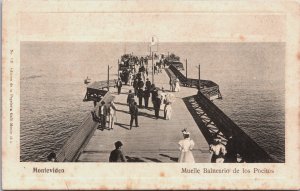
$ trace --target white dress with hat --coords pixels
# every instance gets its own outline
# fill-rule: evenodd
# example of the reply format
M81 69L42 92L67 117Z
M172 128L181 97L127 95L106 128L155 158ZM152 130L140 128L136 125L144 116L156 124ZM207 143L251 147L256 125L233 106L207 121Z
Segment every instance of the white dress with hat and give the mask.
M180 155L178 161L180 163L195 163L195 161L193 155L192 150L195 144L194 141L189 138L185 138L187 139L180 140L179 143L180 147L179 148L181 152L180 151Z
M165 102L166 97L166 93L164 92L160 92L158 93L159 95L161 100L161 104L160 109L164 109L166 101Z

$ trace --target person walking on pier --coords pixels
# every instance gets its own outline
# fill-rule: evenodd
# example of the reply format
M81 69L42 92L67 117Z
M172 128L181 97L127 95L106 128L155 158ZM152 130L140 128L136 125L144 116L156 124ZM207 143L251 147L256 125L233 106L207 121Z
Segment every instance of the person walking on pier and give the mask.
M164 111L164 119L169 120L171 119L172 109L171 104L172 103L168 102L165 104Z
M135 96L133 92L132 94L132 90L129 90L129 93L127 97L127 103L129 107L129 111L130 109L130 107L134 102L135 101L134 96Z
M175 92L179 92L180 91L180 87L179 80L176 76L175 83Z
M138 86L138 78L136 77L133 82L134 94L136 95L137 94Z
M195 144L193 140L191 139L190 138L190 134L185 128L182 132L184 139L179 141L179 145L180 155L178 161L180 163L195 163L194 157L192 151Z
M142 105L142 101L144 94L143 96L144 92L142 88L139 88L137 94L137 95L139 102L139 106L141 109Z
M145 84L146 87L149 91L151 87L151 81L150 83L149 78L147 78Z
M158 90L155 86L155 84L152 84L151 87L150 91L151 89L151 93L152 97L151 98L153 106L154 106L155 100L158 95Z
M163 87L160 89L162 90L157 93L159 94L161 101L161 107L160 105L161 109L164 109L166 102L166 93Z
M106 127L106 122L107 112L107 108L104 101L102 101L100 106L99 109L99 115L101 123L101 127L103 131Z
M158 94L154 101L154 106L155 114L155 118L158 119L159 118L159 114L161 102L160 96L159 98Z
M109 162L126 162L125 158L121 149L121 148L123 145L121 141L117 141L116 143L115 141L115 150L113 150L110 154L109 158Z
M130 131L132 128L133 121L135 121L136 128L137 127L139 127L138 122L138 109L137 104L135 101L130 107L130 113L131 117L130 122Z
M170 87L170 91L174 92L175 86L174 87L174 83L172 79L173 78L170 78L169 83Z
M109 129L113 130L111 129L113 129L116 118L116 110L117 110L113 101L111 101L109 106L108 109L109 127L108 125Z
M116 85L116 86L118 90L118 96L121 92L122 84L122 82L120 78L118 78Z
M174 103L176 98L175 98L174 94L170 93L168 93L167 95L166 93L165 100L164 114L164 118L167 120L170 120L171 119L172 111L172 106L171 108L172 103Z
M221 143L221 139L217 138L215 140L214 138L214 143L210 145L210 151L212 152L212 156L211 161L213 163L223 163L224 161L224 156L225 156L227 152L225 146Z
M143 93L144 96L145 108L148 109L148 106L150 94L150 88L149 90L146 86L145 89Z
M130 70L129 75L129 81L128 82L129 86L132 86L133 76L132 72Z
M138 89L143 88L144 87L144 83L142 79L141 80L141 76L138 80Z

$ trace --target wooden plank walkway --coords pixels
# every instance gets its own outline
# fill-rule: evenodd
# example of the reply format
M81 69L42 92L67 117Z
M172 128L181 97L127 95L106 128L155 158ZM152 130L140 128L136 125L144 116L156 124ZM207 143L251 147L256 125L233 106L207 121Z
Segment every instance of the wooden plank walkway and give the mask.
M178 143L182 138L181 130L186 127L191 134L191 138L195 141L195 146L193 152L195 159L197 163L205 163L210 162L211 157L208 144L202 134L182 99L184 97L194 95L198 92L196 89L181 87L181 92L173 92L176 97L176 101L172 106L173 111L171 120L157 119L154 118L154 110L139 109L139 126L137 129L134 125L131 131L129 128L130 116L126 102L128 90L133 88L132 87L123 85L122 92L119 96L116 93L116 89L112 89L112 93L116 95L115 103L118 110L117 113L117 121L114 130L106 130L102 131L97 129L78 159L79 162L107 162L111 151L114 149L114 142L120 140L124 144L122 148L128 162L163 162L165 163L176 162L180 153ZM158 87L164 87L165 91L169 89L169 77L163 69L163 72L155 76L155 85ZM150 97L149 103L151 108L153 107L151 101ZM160 116L163 116L163 110L160 111Z

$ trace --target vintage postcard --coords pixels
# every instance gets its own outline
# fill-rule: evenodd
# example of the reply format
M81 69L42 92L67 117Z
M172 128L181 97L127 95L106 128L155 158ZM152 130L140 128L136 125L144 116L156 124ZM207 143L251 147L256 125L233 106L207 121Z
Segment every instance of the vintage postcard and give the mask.
M299 119L300 5L297 1L146 1L75 1L7 0L3 2L2 111L2 177L3 189L90 189L185 189L300 189Z

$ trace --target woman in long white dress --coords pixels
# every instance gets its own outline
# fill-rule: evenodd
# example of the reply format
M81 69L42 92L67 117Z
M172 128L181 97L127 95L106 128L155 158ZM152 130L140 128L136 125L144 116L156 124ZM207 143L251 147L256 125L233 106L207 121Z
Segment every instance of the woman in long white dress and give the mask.
M180 91L180 87L179 80L177 77L175 80L175 92L179 92Z
M166 94L164 89L162 86L161 90L158 91L158 94L161 100L160 110L161 109L163 109L163 111L166 103Z
M129 72L129 78L128 82L129 86L132 86L133 75L132 72Z
M169 102L168 101L165 105L164 110L165 114L165 118L166 120L170 120L171 119L172 111L171 103Z
M113 101L111 101L109 106L108 109L109 126L109 129L113 130L112 129L114 128L114 124L116 120L116 110L117 110L115 105Z
M181 163L195 163L195 161L193 155L192 150L195 144L193 140L191 139L190 138L190 133L185 130L187 129L185 129L182 131L184 139L179 141L180 156L179 157L178 162Z
M165 103L164 112L165 116L164 114L166 120L170 120L171 119L172 111L172 103L174 103L176 98L174 95L175 94L169 93L167 93L165 97Z

